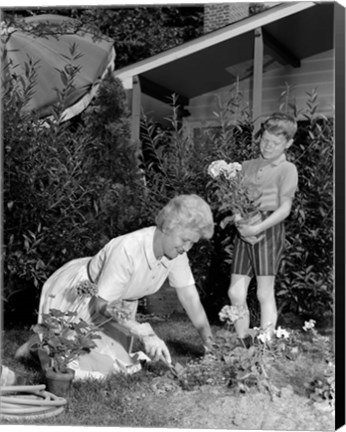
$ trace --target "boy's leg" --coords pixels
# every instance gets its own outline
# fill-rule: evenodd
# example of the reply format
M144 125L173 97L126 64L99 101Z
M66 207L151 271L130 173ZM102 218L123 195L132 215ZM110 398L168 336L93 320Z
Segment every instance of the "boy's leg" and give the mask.
M265 238L253 246L253 261L257 284L257 297L260 303L261 317L261 327L270 330L272 333L276 326L277 318L277 312L274 287L275 285L275 276L278 272L279 266L284 249L285 239L285 232L284 225L282 222L265 231Z
M256 276L257 284L257 297L259 301L260 305L261 315L261 325L262 329L268 330L272 333L275 328L277 320L277 309L276 305L274 288L275 282L275 276L271 275L266 276Z
M236 321L235 326L236 331L239 338L244 338L248 333L250 322L249 313L247 308L247 304L246 300L247 296L248 288L251 278L247 275L233 274L231 276L231 283L228 291L228 295L233 306L242 306L246 308L247 312L245 316Z

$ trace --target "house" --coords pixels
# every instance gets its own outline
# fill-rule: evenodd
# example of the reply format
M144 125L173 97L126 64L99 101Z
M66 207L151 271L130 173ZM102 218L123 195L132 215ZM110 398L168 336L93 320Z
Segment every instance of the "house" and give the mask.
M305 104L307 99L306 92L318 91L318 112L330 117L334 115L334 66L335 60L334 37L334 22L340 13L344 13L343 7L333 2L303 2L267 3L267 8L256 14L249 13L251 3L221 3L205 4L205 23L203 36L144 60L114 71L114 75L121 80L128 93L132 115L132 136L135 141L139 139L140 116L141 110L158 122L164 124L166 117L171 115L170 99L173 93L179 96L183 125L192 134L202 128L214 125L215 94L225 98L233 84L239 81L239 88L250 107L255 124L260 122L262 117L267 115L278 109L282 93L289 87L289 96L300 110Z

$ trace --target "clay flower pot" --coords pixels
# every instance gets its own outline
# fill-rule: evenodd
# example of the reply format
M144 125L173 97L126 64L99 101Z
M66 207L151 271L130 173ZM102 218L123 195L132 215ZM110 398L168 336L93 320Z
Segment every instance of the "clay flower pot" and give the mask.
M256 224L262 221L262 216L260 212L259 211L254 214L245 218L240 216L240 214L238 214L234 215L234 222L239 225L243 224L247 224L251 225Z
M65 373L55 371L51 368L47 368L46 372L47 390L57 396L66 398L69 394L70 388L75 375L75 371L71 369L67 369Z
M254 225L262 221L263 220L262 215L259 211L247 217L242 217L238 214L234 215L234 221L236 225L237 226L246 225L244 224L250 225ZM261 233L256 236L253 237L258 239L262 237L263 237L263 233Z

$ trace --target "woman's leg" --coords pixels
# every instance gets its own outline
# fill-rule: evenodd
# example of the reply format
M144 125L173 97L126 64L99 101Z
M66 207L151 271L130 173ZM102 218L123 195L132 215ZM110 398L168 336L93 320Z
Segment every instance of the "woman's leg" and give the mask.
M95 340L96 347L93 351L111 358L114 362L118 361L122 364L132 366L136 361L130 357L133 339L131 332L113 320L109 320L98 312L98 301L96 297L90 300L89 305L89 312L92 324L99 326L100 330L100 338ZM135 320L138 303L138 301L132 301L120 300L110 304L120 311L126 313L126 314L130 320Z
M260 305L261 315L261 325L262 329L270 330L271 334L276 327L277 317L277 309L276 305L274 288L275 282L275 276L271 275L269 276L257 276L257 297L259 301Z
M247 309L247 313L243 317L236 321L235 328L239 338L244 338L248 333L250 323L249 312L248 312L246 299L247 297L248 287L251 280L250 276L236 274L232 274L230 286L228 291L228 295L230 299L233 306L241 306Z
M113 371L113 361L110 356L104 355L94 351L89 352L91 353L79 356L79 368L84 371L95 371L100 372L104 374L107 374Z

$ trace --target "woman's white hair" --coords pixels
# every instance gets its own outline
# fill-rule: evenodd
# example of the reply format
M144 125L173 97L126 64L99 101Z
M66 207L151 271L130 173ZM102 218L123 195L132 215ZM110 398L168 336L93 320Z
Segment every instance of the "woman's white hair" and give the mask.
M191 230L197 232L201 238L210 239L214 232L214 225L212 211L206 201L197 195L193 194L189 195L179 195L170 200L166 206L160 211L156 217L156 224L159 229L164 232L170 232L177 227Z

